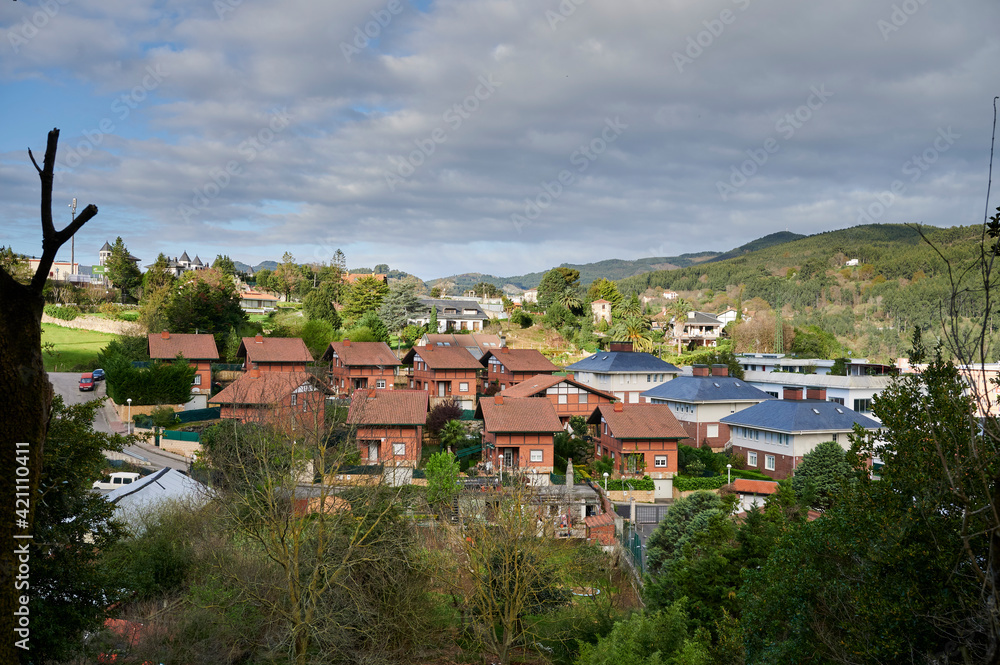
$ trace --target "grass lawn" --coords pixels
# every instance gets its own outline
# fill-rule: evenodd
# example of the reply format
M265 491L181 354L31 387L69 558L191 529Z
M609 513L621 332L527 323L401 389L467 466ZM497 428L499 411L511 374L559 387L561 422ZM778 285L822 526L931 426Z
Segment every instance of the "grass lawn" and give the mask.
M115 339L116 335L85 330L67 328L51 324L42 324L42 344L51 343L55 345L54 352L43 349L45 370L49 372L88 371L97 367L97 354L111 341Z

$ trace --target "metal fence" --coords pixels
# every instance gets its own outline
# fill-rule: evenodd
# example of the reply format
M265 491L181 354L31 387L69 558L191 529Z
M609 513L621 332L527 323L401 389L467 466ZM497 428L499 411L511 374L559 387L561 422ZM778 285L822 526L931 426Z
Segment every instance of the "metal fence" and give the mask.
M179 422L184 423L206 420L220 419L221 407L211 407L213 408L195 409L177 412L176 417Z
M640 524L658 524L667 514L669 507L662 505L636 505L636 522Z
M617 535L619 543L627 555L627 558L637 575L640 582L645 572L645 552L640 535L635 530L630 524Z
M161 438L168 440L175 440L191 442L199 442L199 434L196 432L186 432L180 431L164 430L161 434Z

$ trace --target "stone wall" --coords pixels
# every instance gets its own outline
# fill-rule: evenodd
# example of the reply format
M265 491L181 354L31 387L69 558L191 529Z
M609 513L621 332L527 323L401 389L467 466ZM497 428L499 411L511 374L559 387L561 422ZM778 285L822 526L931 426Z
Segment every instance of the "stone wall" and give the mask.
M42 322L68 328L79 329L112 334L144 334L144 330L138 323L126 321L108 319L89 315L82 315L70 321L55 318L43 313Z

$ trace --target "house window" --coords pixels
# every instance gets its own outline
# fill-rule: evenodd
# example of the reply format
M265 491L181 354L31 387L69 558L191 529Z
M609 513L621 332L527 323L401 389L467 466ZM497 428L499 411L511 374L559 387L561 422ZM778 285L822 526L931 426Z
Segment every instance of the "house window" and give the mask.
M585 392L581 392L578 396L578 403L583 404L587 404L589 400L589 395Z
M393 442L393 452L395 456L405 456L405 442Z
M646 376L646 382L648 383L652 382L652 375L648 374Z
M660 455L654 457L654 467L663 468L667 467L667 456L658 456Z
M469 384L466 382L461 382L459 385L459 392L463 392L464 393L469 391Z
M854 399L854 411L861 413L866 413L871 412L871 399Z
M530 450L530 461L533 462L539 462L539 463L543 461L543 450Z
M765 469L771 471L775 471L775 456L771 455L765 455Z
M747 460L748 466L756 467L758 463L757 457L757 453L750 450L747 454Z
M375 461L378 459L378 455L380 444L380 440L369 440L364 442L363 440L362 445L366 446L368 459L370 461Z
M828 401L844 406L845 402L844 398L832 397L828 398Z
M202 378L201 374L196 374L193 381L193 385L200 386L202 383Z
M500 368L500 373L505 373L505 366L501 365Z
M719 436L719 426L716 424L710 424L712 425L707 425L706 432L707 437L714 438Z
M384 379L378 379L380 380L376 380L376 388L379 389L383 389L386 387L386 383Z
M559 394L558 397L558 404L567 404L568 402L568 396L565 394Z
M296 406L297 404L297 394L293 393L291 396L291 406Z

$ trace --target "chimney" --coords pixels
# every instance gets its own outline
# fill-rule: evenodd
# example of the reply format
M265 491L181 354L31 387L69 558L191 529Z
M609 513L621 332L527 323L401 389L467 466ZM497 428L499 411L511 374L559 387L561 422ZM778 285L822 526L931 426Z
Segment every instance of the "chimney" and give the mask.
M693 311L689 311L687 314L687 318L690 319L694 319L695 317L695 312Z
M782 399L787 400L802 400L802 387L794 387L784 386L783 391Z
M613 406L613 410L618 413L623 412L623 403L620 401L616 401Z
M169 339L170 335L168 331L169 330L163 330L161 333L161 339L165 339L163 340Z
M709 376L709 366L702 364L697 364L692 366L692 375L696 377L705 377Z
M504 399L502 395L498 393L494 395L494 403L497 405L503 405L504 401Z
M345 339L343 342L343 344L345 347L349 347L351 343L349 339Z
M260 370L255 367L251 369L249 373L250 377L255 379L260 377L262 375L261 374Z
M827 397L826 392L826 388L818 387L814 387L812 388L807 388L806 393L806 399L826 401Z
M729 368L728 369L728 365L722 364L713 364L711 367L711 372L712 376L716 376L727 377Z
M507 346L503 346L500 350L501 353L509 353L509 349Z
M263 342L263 338L261 334L257 334L255 337L255 343L258 344L262 344Z

